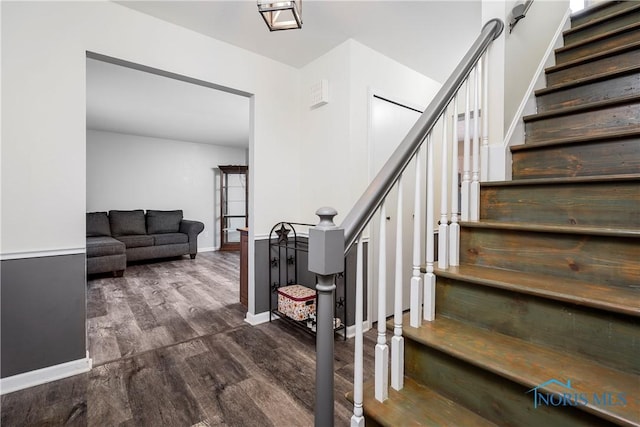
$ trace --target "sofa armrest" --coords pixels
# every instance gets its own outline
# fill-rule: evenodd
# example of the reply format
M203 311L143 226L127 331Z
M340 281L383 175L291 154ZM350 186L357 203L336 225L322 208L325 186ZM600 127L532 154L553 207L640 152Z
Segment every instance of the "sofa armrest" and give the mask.
M197 237L204 229L204 225L201 221L185 220L183 219L180 224L179 231L188 235L189 243L189 252L192 258L197 254Z

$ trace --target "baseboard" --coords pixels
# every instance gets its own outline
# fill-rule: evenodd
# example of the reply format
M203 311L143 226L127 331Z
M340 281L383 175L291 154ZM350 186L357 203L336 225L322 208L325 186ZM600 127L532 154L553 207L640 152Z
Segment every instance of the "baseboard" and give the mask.
M90 371L92 367L92 360L88 356L84 358L32 371L0 379L0 395L11 393L20 390L54 381Z
M355 325L351 325L346 328L347 336L347 338L351 338L355 337ZM370 323L368 320L363 322L363 332L364 332L368 331L371 327Z
M36 258L67 255L84 254L86 249L83 247L79 247L77 248L66 248L50 250L36 250L16 252L7 252L0 255L0 260L12 260L19 259Z
M247 312L244 320L248 323L253 326L269 322L269 320L275 320L280 317L275 314L271 313L271 319L270 319L269 312L263 312L255 315L251 313Z
M198 253L203 252L209 252L216 251L220 248L218 247L205 247L201 248L198 248Z

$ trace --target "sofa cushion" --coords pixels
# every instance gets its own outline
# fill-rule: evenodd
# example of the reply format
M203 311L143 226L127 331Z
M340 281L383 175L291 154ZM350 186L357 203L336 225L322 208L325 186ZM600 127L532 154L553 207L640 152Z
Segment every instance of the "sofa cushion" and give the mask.
M124 243L127 248L132 248L150 246L154 246L154 240L152 236L148 235L127 235L125 236L117 236L117 239Z
M86 242L86 254L88 258L104 256L116 255L125 253L125 244L111 237L103 236L99 236L97 237L87 237Z
M164 233L162 234L155 234L151 236L154 238L154 243L156 246L163 245L171 244L188 243L188 235L181 233Z
M146 234L145 216L143 210L133 210L127 211L111 210L109 213L109 218L112 236L138 235L142 235Z
M146 219L147 230L148 234L177 233L180 227L180 223L183 218L183 211L181 210L166 211L152 210L147 210Z
M110 226L109 219L106 212L91 212L86 214L86 237L111 236Z

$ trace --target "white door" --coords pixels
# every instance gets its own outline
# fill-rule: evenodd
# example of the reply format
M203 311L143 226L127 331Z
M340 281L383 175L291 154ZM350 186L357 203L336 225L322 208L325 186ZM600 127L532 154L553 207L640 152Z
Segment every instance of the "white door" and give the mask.
M375 176L418 119L421 113L417 110L376 96L370 98L371 106L370 138L372 155L370 175L371 180ZM412 162L403 175L403 281L403 310L409 309L410 283L412 268L413 219L415 180L415 167ZM397 189L394 188L385 201L386 218L386 254L386 317L392 315L394 310L393 304L395 283L395 270L397 207ZM373 323L378 320L378 291L379 217L377 213L371 225L371 250L369 254L373 280L369 284L371 306L369 311ZM423 159L422 165L426 165Z

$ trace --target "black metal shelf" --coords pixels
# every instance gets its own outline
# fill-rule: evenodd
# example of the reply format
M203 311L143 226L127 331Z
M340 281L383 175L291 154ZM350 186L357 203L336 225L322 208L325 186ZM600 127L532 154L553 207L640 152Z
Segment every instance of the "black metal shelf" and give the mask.
M288 317L283 313L276 309L272 309L271 313L276 315L282 320L286 323L301 329L305 332L315 337L316 332L308 326L308 321L298 321ZM346 327L344 324L342 324L334 329L334 334L341 336L346 336ZM343 330L345 330L343 334L338 333Z
M288 222L278 222L272 228L269 235L269 284L270 288L269 307L270 313L275 314L287 323L299 328L310 334L315 336L316 332L307 326L307 320L299 321L289 318L274 307L274 297L280 287L296 284L306 286L311 289L315 289L316 278L311 279L307 273L306 282L314 281L314 283L301 283L298 263L299 253L308 253L309 244L306 237L300 237L295 226L315 227L311 224ZM338 276L336 280L336 290L334 294L334 316L340 319L341 325L333 330L338 335L338 332L344 330L342 336L346 341L346 313L347 301L345 273Z

